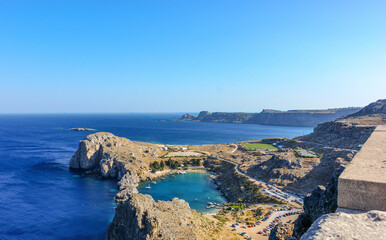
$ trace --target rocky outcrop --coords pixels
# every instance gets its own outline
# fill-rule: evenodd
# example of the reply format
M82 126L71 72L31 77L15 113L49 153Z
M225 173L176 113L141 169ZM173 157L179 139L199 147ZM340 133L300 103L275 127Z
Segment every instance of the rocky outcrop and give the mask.
M183 115L179 120L190 120L208 122L238 123L260 124L273 125L305 126L315 126L322 122L331 121L346 115L354 113L360 110L360 108L335 108L337 109L315 110L294 110L286 111L268 110L264 110L260 113L234 113L218 112L210 113L207 111L200 112L198 116L187 114Z
M269 236L269 240L288 240L292 239L292 237L294 225L290 223L283 223L281 222L273 228Z
M304 141L309 141L333 147L352 149L356 149L366 142L366 141L374 130L376 126L360 126L343 123L343 122L334 121L320 124L314 129L313 133L297 138Z
M377 101L372 103L371 103L359 111L350 115L344 118L358 117L365 116L379 115L383 115L383 118L386 113L386 99L381 99Z
M107 239L133 240L154 239L207 239L207 233L205 229L210 228L206 219L205 219L196 212L191 210L188 203L183 200L175 198L170 201L161 201L155 202L150 195L136 194L132 194L128 200L120 203L116 209L115 217L107 230Z
M313 133L298 138L304 141L309 141L334 147L353 149L360 148L362 144L364 144L376 127L378 125L386 124L386 99L382 99L368 105L356 113L343 117L331 122L321 123L314 129Z
M335 213L324 215L317 219L308 230L301 238L301 240L314 240L337 239L355 239L359 240L378 239L386 239L386 213L381 211L368 211L370 212L359 214Z
M92 170L99 167L99 163L103 156L103 148L107 146L117 142L118 139L119 138L110 133L98 133L96 134L88 135L85 139L79 142L78 150L75 153L71 159L69 164L70 168L75 169L88 170Z
M130 176L139 173L143 181L149 178L148 169L148 163L154 160L154 156L157 156L162 149L151 144L137 142L133 142L125 138L118 137L110 133L102 132L88 135L84 140L80 141L78 149L70 160L69 166L71 169L86 170L92 170L99 173L104 177L109 178L115 178L119 180L128 172Z
M334 174L327 186L328 187L319 186L312 191L311 195L305 197L303 209L305 211L299 217L296 221L295 224L293 236L299 238L304 234L314 221L322 215L335 212L338 206L337 203L338 181L339 176L343 171L345 167L340 167Z

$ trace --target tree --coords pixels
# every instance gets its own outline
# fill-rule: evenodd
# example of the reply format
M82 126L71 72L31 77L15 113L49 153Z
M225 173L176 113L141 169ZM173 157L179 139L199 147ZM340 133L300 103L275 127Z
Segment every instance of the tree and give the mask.
M160 168L162 171L165 167L165 162L162 160L161 160L160 164Z

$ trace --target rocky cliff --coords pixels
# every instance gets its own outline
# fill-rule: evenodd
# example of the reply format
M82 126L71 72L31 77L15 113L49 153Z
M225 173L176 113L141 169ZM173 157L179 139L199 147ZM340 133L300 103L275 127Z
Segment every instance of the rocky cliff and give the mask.
M118 239L123 240L136 239L140 240L147 239L207 239L213 225L210 221L196 212L191 210L188 203L182 200L176 198L170 201L161 201L155 202L150 195L137 194L133 194L127 200L120 203L116 209L115 216L112 222L107 229L107 239Z
M346 115L352 114L360 110L360 108L336 108L338 109L315 110L294 110L286 111L268 110L264 110L260 113L234 113L218 112L210 113L206 111L200 112L198 116L190 114L186 114L181 117L180 120L188 120L208 122L238 123L260 124L273 125L303 126L315 126L322 122L331 121Z
M322 215L335 212L338 206L337 203L338 181L339 176L343 171L345 167L340 167L334 174L330 181L326 187L322 186L318 186L317 188L312 191L311 195L305 197L303 209L305 211L299 217L296 221L293 234L294 237L299 238L305 233L314 221Z
M386 99L382 99L368 105L356 113L338 119L334 121L322 123L317 126L312 133L298 138L301 140L314 142L334 147L354 149L359 148L363 144L364 144L374 130L377 125L386 124Z

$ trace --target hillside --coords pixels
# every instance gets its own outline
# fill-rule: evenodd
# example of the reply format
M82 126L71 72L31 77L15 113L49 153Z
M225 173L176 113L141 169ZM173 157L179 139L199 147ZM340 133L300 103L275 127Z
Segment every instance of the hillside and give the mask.
M189 120L193 121L212 122L235 123L260 124L271 125L305 126L315 126L320 123L334 120L341 117L355 113L362 108L353 107L351 108L339 108L320 110L296 110L282 111L266 109L259 113L236 113L218 112L210 113L206 111L200 112L198 116L190 114L185 114L179 119L183 121Z
M312 133L298 138L300 140L313 142L334 147L347 148L359 148L369 137L377 125L381 125L386 124L386 99L381 99L365 107L356 113L338 119L334 121L322 123L317 126Z

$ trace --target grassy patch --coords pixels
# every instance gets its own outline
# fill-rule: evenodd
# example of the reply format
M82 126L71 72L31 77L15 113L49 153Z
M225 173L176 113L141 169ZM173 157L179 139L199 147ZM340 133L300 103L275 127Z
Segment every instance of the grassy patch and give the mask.
M243 145L249 150L261 149L272 150L276 150L277 148L269 144L253 143L248 143Z
M214 215L213 217L220 221L221 223L225 223L230 220L227 219L227 218L221 215Z

